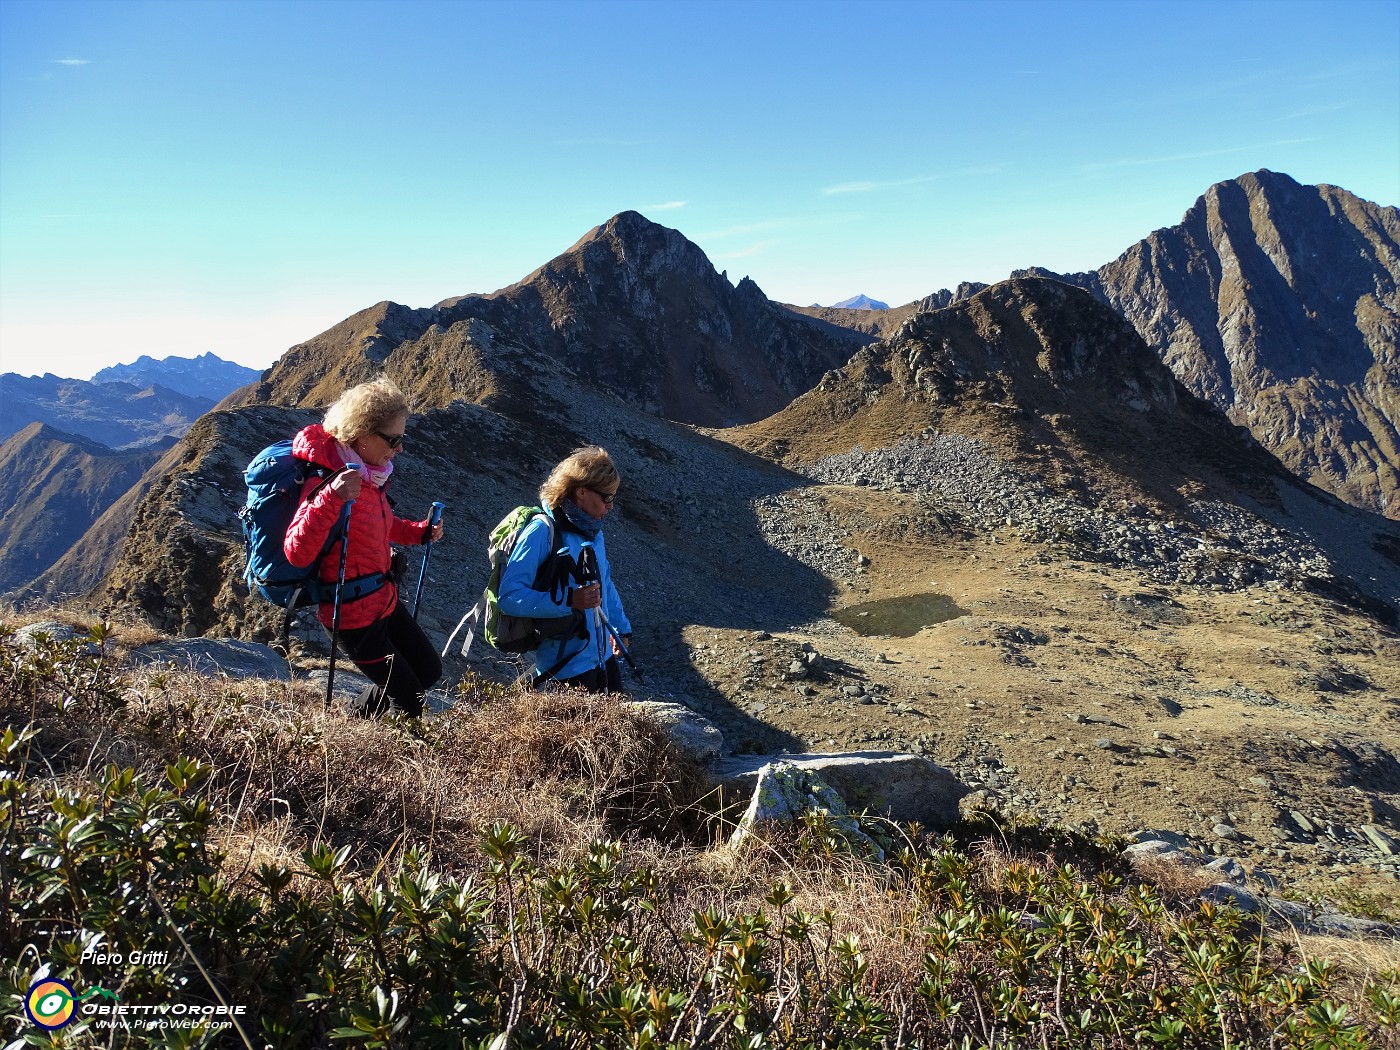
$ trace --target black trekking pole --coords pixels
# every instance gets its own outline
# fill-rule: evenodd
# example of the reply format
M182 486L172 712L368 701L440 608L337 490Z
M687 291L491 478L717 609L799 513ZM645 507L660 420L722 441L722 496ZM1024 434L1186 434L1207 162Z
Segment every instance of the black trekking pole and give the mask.
M344 503L341 513L339 526L341 530L341 545L333 609L330 657L325 703L328 707L332 700L341 607L341 596L345 578L350 517L353 500L348 500Z
M429 558L433 542L432 537L433 530L440 521L445 507L444 503L435 501L432 505L429 518L427 537L424 554L414 598L412 617L416 622Z
M614 640L625 662L641 684L645 684L643 675L639 667L631 655L626 645L599 606L596 611L609 636Z
M593 610L597 621L603 625L608 636L613 640L627 665L637 678L639 683L645 684L643 674L620 636L607 618L601 604ZM583 583L601 583L601 574L591 542L584 542L581 548L579 560L580 578Z

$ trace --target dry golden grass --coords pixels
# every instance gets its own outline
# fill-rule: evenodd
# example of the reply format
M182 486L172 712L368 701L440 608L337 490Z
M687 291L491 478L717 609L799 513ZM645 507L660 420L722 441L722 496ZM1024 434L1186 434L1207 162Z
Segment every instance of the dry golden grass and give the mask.
M571 692L543 693L467 685L456 708L428 720L366 721L325 705L316 689L304 684L219 679L171 669L133 668L128 673L123 729L85 733L83 767L163 765L176 753L192 755L214 766L211 801L227 814L223 846L240 869L266 858L293 856L318 841L354 841L357 867L372 867L411 844L426 847L450 870L475 855L479 830L497 820L510 820L548 853L574 854L596 837L639 836L677 842L698 831L700 820L692 805L703 791L703 772L676 748L663 728L615 698Z

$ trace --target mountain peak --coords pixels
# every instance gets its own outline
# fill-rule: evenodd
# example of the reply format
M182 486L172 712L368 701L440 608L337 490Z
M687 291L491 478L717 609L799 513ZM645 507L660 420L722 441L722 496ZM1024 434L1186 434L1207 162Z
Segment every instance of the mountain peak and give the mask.
M889 304L873 299L862 293L835 304L830 308L837 309L883 310L889 309Z

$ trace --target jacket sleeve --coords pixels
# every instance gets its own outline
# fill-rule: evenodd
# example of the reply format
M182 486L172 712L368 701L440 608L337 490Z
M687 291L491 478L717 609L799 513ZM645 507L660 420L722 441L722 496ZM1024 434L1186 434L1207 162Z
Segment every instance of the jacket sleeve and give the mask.
M548 522L541 516L532 521L520 537L502 572L498 596L499 607L509 615L547 618L571 615L572 611L565 601L555 602L547 591L538 591L532 587L541 566L550 553L549 544L551 533Z
M428 520L412 521L395 516L390 527L390 542L405 546L425 543L428 535Z
M600 552L600 564L604 567L603 608L609 622L619 635L629 635L633 633L631 625L625 613L619 594L612 581L610 567L601 531L595 541L595 546Z
M303 484L302 498L284 538L283 549L288 561L294 566L303 568L311 565L319 555L338 519L344 503L329 485L321 485L321 478L312 477ZM307 496L313 489L315 495Z

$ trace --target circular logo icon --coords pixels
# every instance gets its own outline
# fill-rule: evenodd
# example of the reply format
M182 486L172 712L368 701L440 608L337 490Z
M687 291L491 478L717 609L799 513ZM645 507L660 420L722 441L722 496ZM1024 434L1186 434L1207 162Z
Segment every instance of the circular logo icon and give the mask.
M51 1030L62 1028L73 1020L75 1012L75 995L71 985L59 979L47 978L36 982L30 987L26 1000L26 1009L31 1020L39 1027Z

